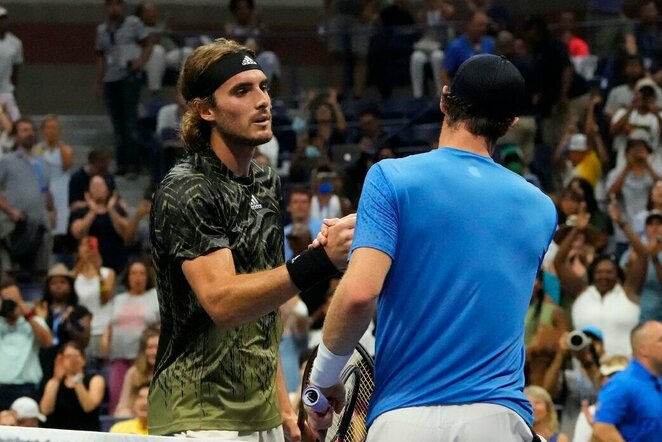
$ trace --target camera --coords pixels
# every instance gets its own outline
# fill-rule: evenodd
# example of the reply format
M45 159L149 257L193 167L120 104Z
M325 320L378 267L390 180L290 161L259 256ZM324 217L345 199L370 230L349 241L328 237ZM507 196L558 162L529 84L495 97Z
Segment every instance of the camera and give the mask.
M567 339L568 346L570 350L576 351L580 351L589 346L592 342L589 336L583 332L578 330L573 330L575 331L570 332Z
M0 307L0 317L6 318L15 312L17 305L15 301L9 298L2 297Z

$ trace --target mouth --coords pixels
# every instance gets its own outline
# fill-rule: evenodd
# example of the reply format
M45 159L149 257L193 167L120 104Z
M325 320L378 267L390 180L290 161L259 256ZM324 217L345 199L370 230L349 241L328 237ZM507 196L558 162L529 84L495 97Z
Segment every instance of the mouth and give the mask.
M271 116L267 114L258 117L253 120L253 123L258 125L267 126L271 123Z

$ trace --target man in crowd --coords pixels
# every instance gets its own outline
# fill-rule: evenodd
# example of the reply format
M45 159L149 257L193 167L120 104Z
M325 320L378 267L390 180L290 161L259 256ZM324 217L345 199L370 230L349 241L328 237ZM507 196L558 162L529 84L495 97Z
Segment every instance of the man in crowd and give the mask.
M18 83L18 71L19 67L23 62L23 49L22 42L15 35L8 31L9 19L7 8L0 7L0 106L4 107L12 121L18 120L21 116L14 94L15 89Z

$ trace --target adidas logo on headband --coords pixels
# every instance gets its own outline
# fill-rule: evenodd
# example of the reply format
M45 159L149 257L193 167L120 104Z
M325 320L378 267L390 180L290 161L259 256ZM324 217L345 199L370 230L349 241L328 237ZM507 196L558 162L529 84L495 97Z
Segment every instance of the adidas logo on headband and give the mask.
M257 65L257 63L252 59L248 56L245 56L242 62L242 66L251 65Z

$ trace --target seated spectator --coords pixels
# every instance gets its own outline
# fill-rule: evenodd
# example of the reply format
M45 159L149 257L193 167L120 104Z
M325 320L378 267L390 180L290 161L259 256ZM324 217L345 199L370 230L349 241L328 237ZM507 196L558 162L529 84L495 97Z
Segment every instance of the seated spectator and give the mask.
M631 344L634 357L626 369L612 378L600 392L594 420L594 437L604 440L656 441L662 433L662 417L660 405L662 401L662 391L659 380L662 375L662 322L650 321L633 328L631 335Z
M16 399L25 396L38 400L38 386L42 378L42 371L39 361L39 349L49 347L52 343L52 335L45 321L46 309L41 303L36 304L34 310L28 308L16 286L12 285L4 288L0 292L0 410L7 410Z
M485 12L481 10L475 10L465 23L464 33L450 43L446 49L443 62L443 68L441 72L442 85L450 85L451 81L460 65L472 56L479 54L495 54L495 42L493 38L486 35L489 19Z
M134 15L139 18L149 33L154 43L150 56L144 66L144 69L147 75L147 85L150 92L155 93L161 91L163 85L163 81L166 69L170 69L178 71L185 61L188 56L193 52L193 48L187 47L181 47L173 37L166 24L160 21L159 12L155 2L147 1L139 4Z
M16 426L25 427L39 427L41 423L46 423L46 417L40 412L38 403L32 397L22 397L15 400L11 405L11 409L15 414L17 423Z
M131 399L140 386L150 382L153 376L156 360L159 338L159 327L148 327L141 335L138 353L134 363L126 373L123 381L121 394L116 408L114 414L115 417L122 417L133 416L132 401Z
M106 182L102 176L98 175L91 178L88 191L85 195L85 206L72 211L70 217L70 232L75 239L79 240L87 236L92 236L98 239L99 252L105 265L113 269L116 273L121 273L124 269L127 262L128 254L124 240L129 222L126 212L120 203L117 193L111 194Z
M311 184L311 188L314 189L313 195L311 201L310 218L319 220L343 217L345 213L349 213L351 203L345 198L337 193L342 191L342 182L338 183L338 174L329 167L320 167L316 172Z
M156 293L153 274L144 262L136 261L128 266L123 283L127 288L127 292L115 296L112 302L112 314L110 323L104 334L102 342L102 354L107 355L111 365L109 383L110 396L109 401L109 413L113 413L118 403L125 374L133 364L138 354L140 342L140 337L147 327L157 325L160 321L158 300Z
M112 268L105 267L98 248L98 240L94 237L83 237L79 242L76 263L73 270L75 290L79 298L80 304L86 307L92 314L90 343L86 350L86 354L92 368L102 368L104 364L104 357L101 351L101 343L103 334L110 322L112 313L112 306L110 302L115 290L116 274Z
M72 174L69 184L69 204L71 212L72 211L86 206L85 194L88 190L91 178L96 175L102 176L106 181L109 190L112 194L116 188L114 176L110 172L110 167L112 159L112 154L109 150L102 148L95 148L90 151L88 155L87 162L78 170Z
M295 186L290 191L288 202L286 209L291 218L291 222L283 228L286 239L292 231L294 225L301 225L305 226L312 236L316 236L321 229L322 225L322 220L310 217L311 201L312 197L310 191L304 187L300 186ZM286 261L290 259L294 256L293 250L290 246L289 241L285 240L285 257Z
M148 435L147 421L148 413L148 405L149 383L144 383L137 388L136 393L132 396L133 401L132 408L134 418L116 423L111 427L109 433Z
M282 71L280 59L276 53L268 50L264 50L261 43L261 39L253 37L248 37L244 44L256 55L255 59L258 63L267 77L269 84L269 92L271 97L277 97L280 90L280 80L282 77Z
M43 298L48 310L45 322L52 331L53 338L51 347L41 349L39 356L43 372L44 383L53 376L54 363L59 347L66 342L75 341L84 349L89 345L91 331L92 313L84 306L79 304L77 295L74 286L74 275L62 264L57 264L48 271Z
M145 193L144 199L139 203L133 216L129 221L125 231L124 240L128 247L131 247L130 254L135 259L142 259L145 254L149 254L150 249L149 238L149 216L152 205L151 195L153 192L153 188L148 188Z
M423 69L428 62L431 66L436 94L440 94L442 86L441 79L441 70L444 54L442 50L442 43L444 39L444 22L452 19L456 10L450 2L435 0L424 0L422 7L416 15L416 21L425 28L423 35L415 44L410 60L410 68L413 96L417 98L423 96L425 74Z
M544 388L533 385L525 388L524 391L533 408L534 419L533 428L536 433L544 438L549 442L569 442L570 440L567 435L558 431L558 419L555 407L549 394Z
M311 118L308 126L317 130L317 134L322 137L324 150L328 155L332 154L333 145L346 143L347 126L344 114L337 101L337 91L330 90L327 99L320 101L314 106Z
M157 121L155 134L161 145L162 151L162 166L161 175L163 176L175 165L177 161L185 156L185 151L183 143L179 136L179 130L182 117L186 110L186 104L182 97L178 95L176 103L166 105L160 108L157 115Z
M18 426L18 422L16 417L16 413L15 411L10 409L11 410L4 410L0 411L0 426Z
M587 401L582 401L582 410L580 411L576 420L576 425L573 434L573 442L591 442L593 433L593 424L596 405L589 405ZM600 367L600 388L604 388L606 384L615 374L619 373L625 369L629 362L629 358L619 355L610 356L605 358Z
M317 129L311 128L308 132L306 139L300 143L292 158L289 174L290 181L297 183L309 183L311 180L311 173L320 167L331 165L331 161L325 148L324 139L319 133Z
M54 375L47 383L39 405L43 414L47 416L47 426L51 428L73 430L100 431L99 409L104 396L105 388L105 382L103 377L99 375L90 375L85 373L85 358L83 349L74 342L68 342L61 347L56 361Z

